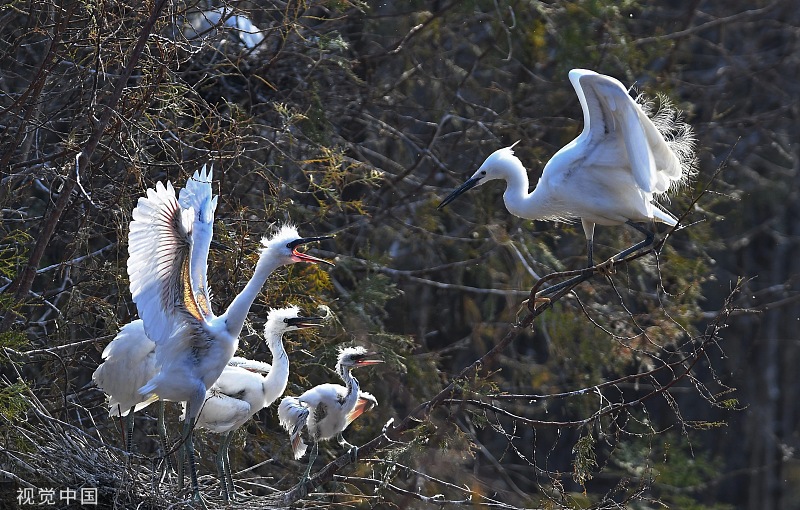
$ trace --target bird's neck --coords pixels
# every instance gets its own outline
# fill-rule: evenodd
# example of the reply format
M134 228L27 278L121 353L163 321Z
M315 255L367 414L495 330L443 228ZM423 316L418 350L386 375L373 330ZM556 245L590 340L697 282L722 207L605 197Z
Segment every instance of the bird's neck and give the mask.
M359 383L355 376L352 375L351 369L341 370L340 374L339 374L345 383L347 389L347 393L342 404L342 408L350 408L356 405L360 388Z
M268 406L284 393L288 382L289 372L289 359L282 342L282 336L276 340L270 341L269 346L272 356L272 363L271 368L265 379L265 386L267 390L265 397L264 407Z
M523 218L530 219L535 219L544 217L546 213L544 205L537 195L535 190L529 193L529 180L525 169L518 160L514 162L514 168L511 168L504 172L504 178L507 184L503 197L506 208L512 215Z
M275 258L267 256L263 250L257 264L253 275L239 294L234 299L229 306L224 314L226 331L233 336L238 336L242 329L248 313L252 305L259 293L269 275L282 264L273 260Z

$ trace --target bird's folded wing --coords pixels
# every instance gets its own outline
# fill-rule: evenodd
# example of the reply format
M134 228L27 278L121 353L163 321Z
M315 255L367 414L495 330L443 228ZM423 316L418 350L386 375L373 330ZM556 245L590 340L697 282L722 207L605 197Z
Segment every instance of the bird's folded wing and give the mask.
M213 170L205 165L188 179L184 188L180 191L178 201L182 211L192 211L190 269L190 279L192 292L202 314L207 319L213 316L210 306L210 294L207 281L207 262L209 250L213 234L214 215L218 197L212 195L212 186Z
M206 428L219 433L226 432L249 417L250 409L250 405L245 401L237 399L223 393L215 392L212 390L204 402L197 420L199 426ZM185 418L185 404L184 406L184 420Z
M148 337L156 343L166 342L175 329L187 316L186 311L199 320L203 320L189 284L189 260L192 210L182 211L170 182L165 187L160 181L154 189L147 189L147 197L141 197L133 213L133 220L130 224L128 270L131 293Z
M226 366L233 367L238 367L248 371L263 375L267 375L271 370L271 365L268 363L241 357L232 357Z

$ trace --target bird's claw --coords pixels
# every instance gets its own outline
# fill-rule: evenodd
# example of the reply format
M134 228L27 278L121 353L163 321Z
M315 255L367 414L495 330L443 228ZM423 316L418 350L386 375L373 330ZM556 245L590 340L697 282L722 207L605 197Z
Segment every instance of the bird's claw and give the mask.
M615 265L615 261L613 257L606 261L595 266L595 270L600 274L607 276L610 276L616 273Z
M522 307L525 306L530 312L534 312L540 304L547 304L551 303L551 299L547 297L537 295L532 298L526 299L522 302L519 310L516 315L519 316L522 311Z
M358 447L356 446L351 445L350 449L348 450L348 454L350 457L350 462L354 464L357 460L358 456Z

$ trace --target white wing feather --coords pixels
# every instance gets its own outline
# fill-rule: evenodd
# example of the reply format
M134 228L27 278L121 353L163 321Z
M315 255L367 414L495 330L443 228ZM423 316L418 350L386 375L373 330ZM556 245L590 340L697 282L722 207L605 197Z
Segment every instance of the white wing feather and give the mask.
M189 253L191 243L192 211L182 211L170 182L165 186L159 181L154 189L147 189L147 197L141 197L133 213L133 220L130 225L128 269L131 293L148 337L157 343L166 342L181 319L180 314L184 307L185 299L181 272Z
M93 373L92 378L96 385L108 395L109 416L126 416L131 407L135 406L135 411L139 411L158 399L154 395L147 398L140 395L137 390L159 372L155 357L155 343L146 336L142 320L136 320L123 326L114 339L107 345L102 354L104 361Z
M188 179L184 188L180 191L178 201L183 211L192 211L190 268L191 284L192 291L202 314L208 319L214 316L210 307L210 297L207 280L207 261L213 233L214 214L217 204L218 197L212 195L212 188L213 170L205 165Z
M637 184L644 193L657 194L665 193L675 181L682 179L683 170L679 160L652 121L617 79L585 70L572 70L569 76L579 96L584 98L584 118L590 137L620 136L624 144L633 176ZM594 122L589 126L590 114Z
M278 408L278 415L280 424L289 434L295 460L301 458L305 453L307 449L307 444L303 441L301 433L306 424L309 413L309 408L299 401L298 397L284 397L281 401Z

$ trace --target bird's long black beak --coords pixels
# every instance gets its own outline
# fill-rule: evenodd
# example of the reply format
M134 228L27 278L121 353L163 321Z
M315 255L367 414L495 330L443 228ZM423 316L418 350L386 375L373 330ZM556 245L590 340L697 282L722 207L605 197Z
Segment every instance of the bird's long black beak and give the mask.
M211 249L218 251L227 252L231 252L234 250L233 249L222 243L218 241L212 239L210 243L210 249Z
M451 202L455 200L457 197L476 186L480 181L481 177L472 177L465 182L458 188L451 193L437 206L437 211L442 209Z
M299 261L313 263L320 263L329 265L335 267L333 262L312 256L308 254L296 251L298 246L312 242L330 239L334 236L319 236L315 237L301 238L292 241L287 244L288 248L292 249L293 254Z
M322 326L325 321L325 318L317 316L312 316L308 317L302 317L288 318L284 319L289 326L293 326L300 329L305 328L314 327L318 327Z

